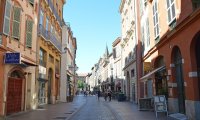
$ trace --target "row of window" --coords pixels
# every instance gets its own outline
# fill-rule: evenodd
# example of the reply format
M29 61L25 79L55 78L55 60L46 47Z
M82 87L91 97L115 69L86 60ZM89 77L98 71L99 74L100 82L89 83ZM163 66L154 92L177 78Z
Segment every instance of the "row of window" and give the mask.
M40 65L41 65L45 67L46 67L46 63L47 59L46 61L47 54L45 50L41 48L40 47L39 56ZM54 58L50 53L49 56L48 62L53 63L54 63ZM59 65L59 61L57 59L56 61L56 67L60 66Z
M133 51L129 53L128 57L125 58L125 65L132 61L133 59L134 61L136 57L135 54L134 49Z
M10 35L17 40L20 40L20 36L21 16L22 9L20 7L16 6L12 6L10 0L6 0L5 12L4 19L3 33L8 36L10 36ZM26 47L27 47L31 48L32 46L32 38L33 24L33 20L29 19L27 19L26 21L26 25L25 32L26 30L25 36L26 34L25 40L26 40L25 44L26 42ZM28 0L30 1L30 3L35 1L32 0ZM9 29L12 27L12 31ZM12 17L10 16L13 15ZM12 11L12 15L11 13ZM10 26L11 24L12 26Z
M44 14L42 10L40 10L40 17L39 24L43 26L44 26L46 31L49 31L49 25L50 27L50 34L51 32L54 36L55 34L55 36L58 41L59 38L58 37L59 35L56 31L52 24L50 24L49 18L50 17L46 16L46 25L45 27L43 21L44 23Z
M142 25L141 28L141 36L143 44L143 51L145 51L145 49L149 48L150 44L150 35L149 24L149 20L147 17L145 21ZM159 19L158 15L159 17L158 4L158 0L154 0L153 3L153 18L154 32L154 36L155 40L159 39L160 32L159 25ZM166 0L167 6L168 20L168 24L170 25L176 20L175 7L175 0ZM147 5L147 0L140 0L140 11L142 15L143 11Z

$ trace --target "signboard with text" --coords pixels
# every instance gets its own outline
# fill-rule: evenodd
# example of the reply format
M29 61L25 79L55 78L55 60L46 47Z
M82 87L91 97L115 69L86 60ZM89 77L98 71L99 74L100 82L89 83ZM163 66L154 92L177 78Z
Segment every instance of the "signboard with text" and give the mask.
M7 53L5 54L4 63L7 64L21 64L21 54L19 53Z

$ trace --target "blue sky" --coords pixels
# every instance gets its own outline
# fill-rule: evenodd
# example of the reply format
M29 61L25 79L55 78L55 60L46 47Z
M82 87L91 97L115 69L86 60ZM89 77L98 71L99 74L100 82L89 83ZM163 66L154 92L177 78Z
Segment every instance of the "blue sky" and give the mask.
M74 35L77 39L77 53L76 64L78 65L79 69L78 68L78 73L86 73L91 72L91 69L94 64L98 62L99 58L104 54L106 46L106 43L109 49L110 53L112 49L112 43L117 37L121 36L121 32L120 17L119 10L120 0L67 0L67 2L64 6L64 8L63 15L66 22L69 22Z

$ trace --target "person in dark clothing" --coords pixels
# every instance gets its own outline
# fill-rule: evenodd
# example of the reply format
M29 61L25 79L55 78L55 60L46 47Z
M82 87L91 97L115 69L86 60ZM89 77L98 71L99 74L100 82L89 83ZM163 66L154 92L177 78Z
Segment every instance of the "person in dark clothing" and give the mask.
M110 89L108 92L109 101L111 101L111 93L112 93Z
M100 91L97 91L98 101L100 96Z
M107 97L108 95L106 91L104 93L104 97L105 101L107 101Z

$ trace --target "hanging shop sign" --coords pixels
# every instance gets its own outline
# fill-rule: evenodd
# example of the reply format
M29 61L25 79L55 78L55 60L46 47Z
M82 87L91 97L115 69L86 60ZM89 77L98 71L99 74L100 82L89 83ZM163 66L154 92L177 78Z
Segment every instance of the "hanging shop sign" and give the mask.
M4 59L4 63L7 64L21 64L21 54L16 52L17 53L6 53Z

